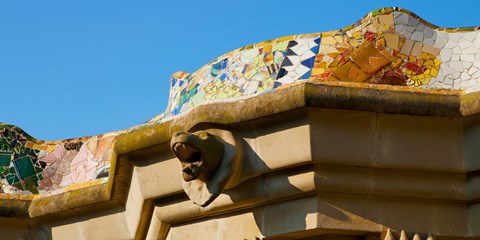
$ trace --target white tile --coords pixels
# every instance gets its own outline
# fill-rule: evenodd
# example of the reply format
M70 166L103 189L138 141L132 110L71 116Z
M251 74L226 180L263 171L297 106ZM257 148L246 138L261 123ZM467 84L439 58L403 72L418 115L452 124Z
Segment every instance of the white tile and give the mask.
M460 55L458 54L453 54L451 58L451 61L460 61Z
M310 70L311 69L302 65L299 65L295 70L295 71L298 75L298 77L301 77L302 76Z
M291 66L284 66L283 68L288 71L293 71L299 64L300 66L300 57L298 56L288 56L288 58L292 64Z
M454 41L457 42L462 38L463 33L458 32L458 33L456 32L454 33L450 33L449 38L449 39Z
M402 33L404 29L404 25L396 25L395 28L396 33L401 34Z
M471 75L475 74L474 73L478 72L478 68L477 68L473 66L468 70L468 74Z
M457 71L453 73L452 72L451 76L454 80L459 79L461 76L461 72L457 72Z
M303 61L310 58L315 56L316 54L309 50L310 51L307 51L303 54L301 55L300 60Z
M283 76L282 78L275 80L283 84L286 84L291 83L295 80L293 78L287 75L288 76Z
M470 88L476 85L476 83L475 79L470 79L468 82L468 87Z
M441 60L444 61L442 62L450 61L453 51L452 49L442 49L440 53Z
M423 31L427 28L426 27L423 23L419 23L416 27L416 30L418 31L425 32Z
M474 92L478 91L480 89L480 85L479 87L478 83L473 86L467 89L467 93Z
M474 66L478 68L480 68L480 61L474 61L473 66Z
M318 44L312 41L312 43L311 41L308 45L309 49L313 48L314 47L318 46Z
M443 81L443 80L445 77L445 75L442 69L440 68L439 70L436 78L442 81Z
M409 22L409 18L410 16L404 13L403 13L399 14L399 15L395 17L395 24L400 24L407 25Z
M472 63L474 62L475 58L473 54L463 54L462 56L461 54L461 59L462 61L466 61Z
M475 32L468 32L463 34L462 39L463 39L467 40L471 42L475 40L476 39L478 35L478 31L473 31Z
M424 35L425 39L431 39L435 40L437 36L436 37L436 32L432 29L430 27L426 27L424 31Z
M469 68L470 69L473 65L473 63L471 62L463 61L464 70L463 71L467 72Z
M473 44L478 48L476 49L480 49L480 37L476 38L473 42Z
M457 46L453 48L453 54L455 54L459 55L463 54L463 52L459 46Z
M473 77L471 78L479 79L480 77L480 71L478 71L476 72L471 75Z
M466 49L473 46L473 43L471 41L467 40L461 40L459 43L459 45L462 50L465 49Z
M463 63L459 61L454 61L447 64L449 65L449 66L457 71L463 71L464 67L463 69Z
M437 37L439 37L443 39L448 42L449 38L449 33L444 31L435 30L437 33Z
M472 45L472 46L465 49L463 51L464 54L475 54L479 52L477 48L476 47Z
M447 42L448 41L438 35L437 36L437 37L435 41L434 47L442 49L445 45Z
M455 70L449 66L447 65L449 64L442 64L441 67L441 69L446 76L447 76L455 72Z
M290 49L298 55L301 55L310 49L308 47L306 44L297 44L297 45L290 48Z
M415 31L412 36L412 39L416 41L423 42L424 35L423 32L417 31Z
M444 81L445 84L449 85L453 85L453 79L452 78L447 76Z
M405 31L408 32L413 33L415 31L415 27L411 27L413 26L406 25L405 27Z
M461 72L461 77L459 78L463 81L461 82L465 82L469 80L470 79L470 75L468 73L464 72L462 74Z
M416 26L420 24L420 22L418 21L419 20L411 16L409 16L408 19L409 22L407 23L412 26Z
M405 38L410 39L412 38L412 32L404 31L403 34L405 37Z
M425 39L424 42L424 44L428 45L433 46L435 43L433 39Z
M454 48L458 46L458 42L455 41L450 39L446 44L444 47L447 48Z

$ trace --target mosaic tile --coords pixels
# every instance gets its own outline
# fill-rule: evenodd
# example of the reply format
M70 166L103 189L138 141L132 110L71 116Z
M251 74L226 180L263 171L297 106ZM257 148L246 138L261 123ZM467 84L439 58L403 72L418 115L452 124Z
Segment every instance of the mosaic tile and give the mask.
M105 150L105 146L98 146L103 153L96 153L94 148L87 146L98 145L94 143L102 141L104 137L101 135L92 137L85 139L76 139L60 141L46 142L34 139L18 128L13 126L0 124L0 193L31 193L35 194L44 193L50 190L66 187L72 184L84 182L98 178L100 174L98 170L104 170L109 168L109 162L101 161L102 157L95 157L94 153L103 156ZM111 148L111 140L108 148Z
M425 91L440 90L445 92L457 90L467 93L480 90L480 38L478 28L440 28L429 23L412 13L399 8L382 8L372 12L352 25L334 31L290 36L283 37L246 46L220 56L193 73L179 72L175 73L170 80L170 92L167 110L144 124L155 124L184 113L197 106L218 101L230 101L274 91L280 88L286 88L300 82L313 82L317 84L358 87L397 91ZM106 152L111 151L117 135L130 129L91 137L47 142L36 140L14 126L0 124L0 193L51 194L75 184L102 178L108 179L110 163L104 156Z

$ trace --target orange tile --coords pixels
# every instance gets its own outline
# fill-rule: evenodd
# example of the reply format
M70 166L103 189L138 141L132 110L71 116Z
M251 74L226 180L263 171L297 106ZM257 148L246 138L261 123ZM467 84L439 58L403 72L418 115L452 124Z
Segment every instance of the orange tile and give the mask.
M372 74L376 72L389 63L389 60L379 52L376 48L371 45L368 45L354 56L352 57L353 61L361 67L361 69L368 73Z
M349 82L362 82L368 79L370 75L368 75L360 69L361 68L352 62L350 61L345 64L339 67L335 70L334 74L339 80Z

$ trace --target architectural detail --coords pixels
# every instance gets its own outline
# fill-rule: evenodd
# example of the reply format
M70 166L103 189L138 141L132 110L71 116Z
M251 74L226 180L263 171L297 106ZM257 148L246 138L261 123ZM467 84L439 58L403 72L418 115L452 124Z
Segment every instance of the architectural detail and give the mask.
M415 232L408 234L403 230L396 234L393 233L391 229L387 229L387 230L383 239L384 240L424 240L422 239L429 240L434 240L433 236L430 233L422 234ZM394 236L397 235L399 236Z
M178 72L172 76L169 103L165 112L146 122L127 129L95 136L55 141L44 141L33 138L16 126L0 123L0 239L11 239L256 239L274 240L285 239L383 239L387 240L478 239L480 235L480 153L480 28L440 28L401 8L382 8L372 12L355 24L335 31L289 36L249 45L223 55L193 73Z
M217 129L209 129L192 133L184 132L176 132L172 135L171 144L171 148L173 152L181 162L183 179L182 184L183 188L191 200L196 204L202 206L206 206L212 201L224 190L235 186L239 184L239 180L244 178L239 176L242 172L244 162L243 161L244 151L240 140L229 131Z

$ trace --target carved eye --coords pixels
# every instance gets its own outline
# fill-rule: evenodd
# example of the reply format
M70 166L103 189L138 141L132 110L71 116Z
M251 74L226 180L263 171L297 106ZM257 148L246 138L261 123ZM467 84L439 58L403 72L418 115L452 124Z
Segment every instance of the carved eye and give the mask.
M206 139L208 137L208 133L204 131L200 131L198 134L198 137L202 139Z

